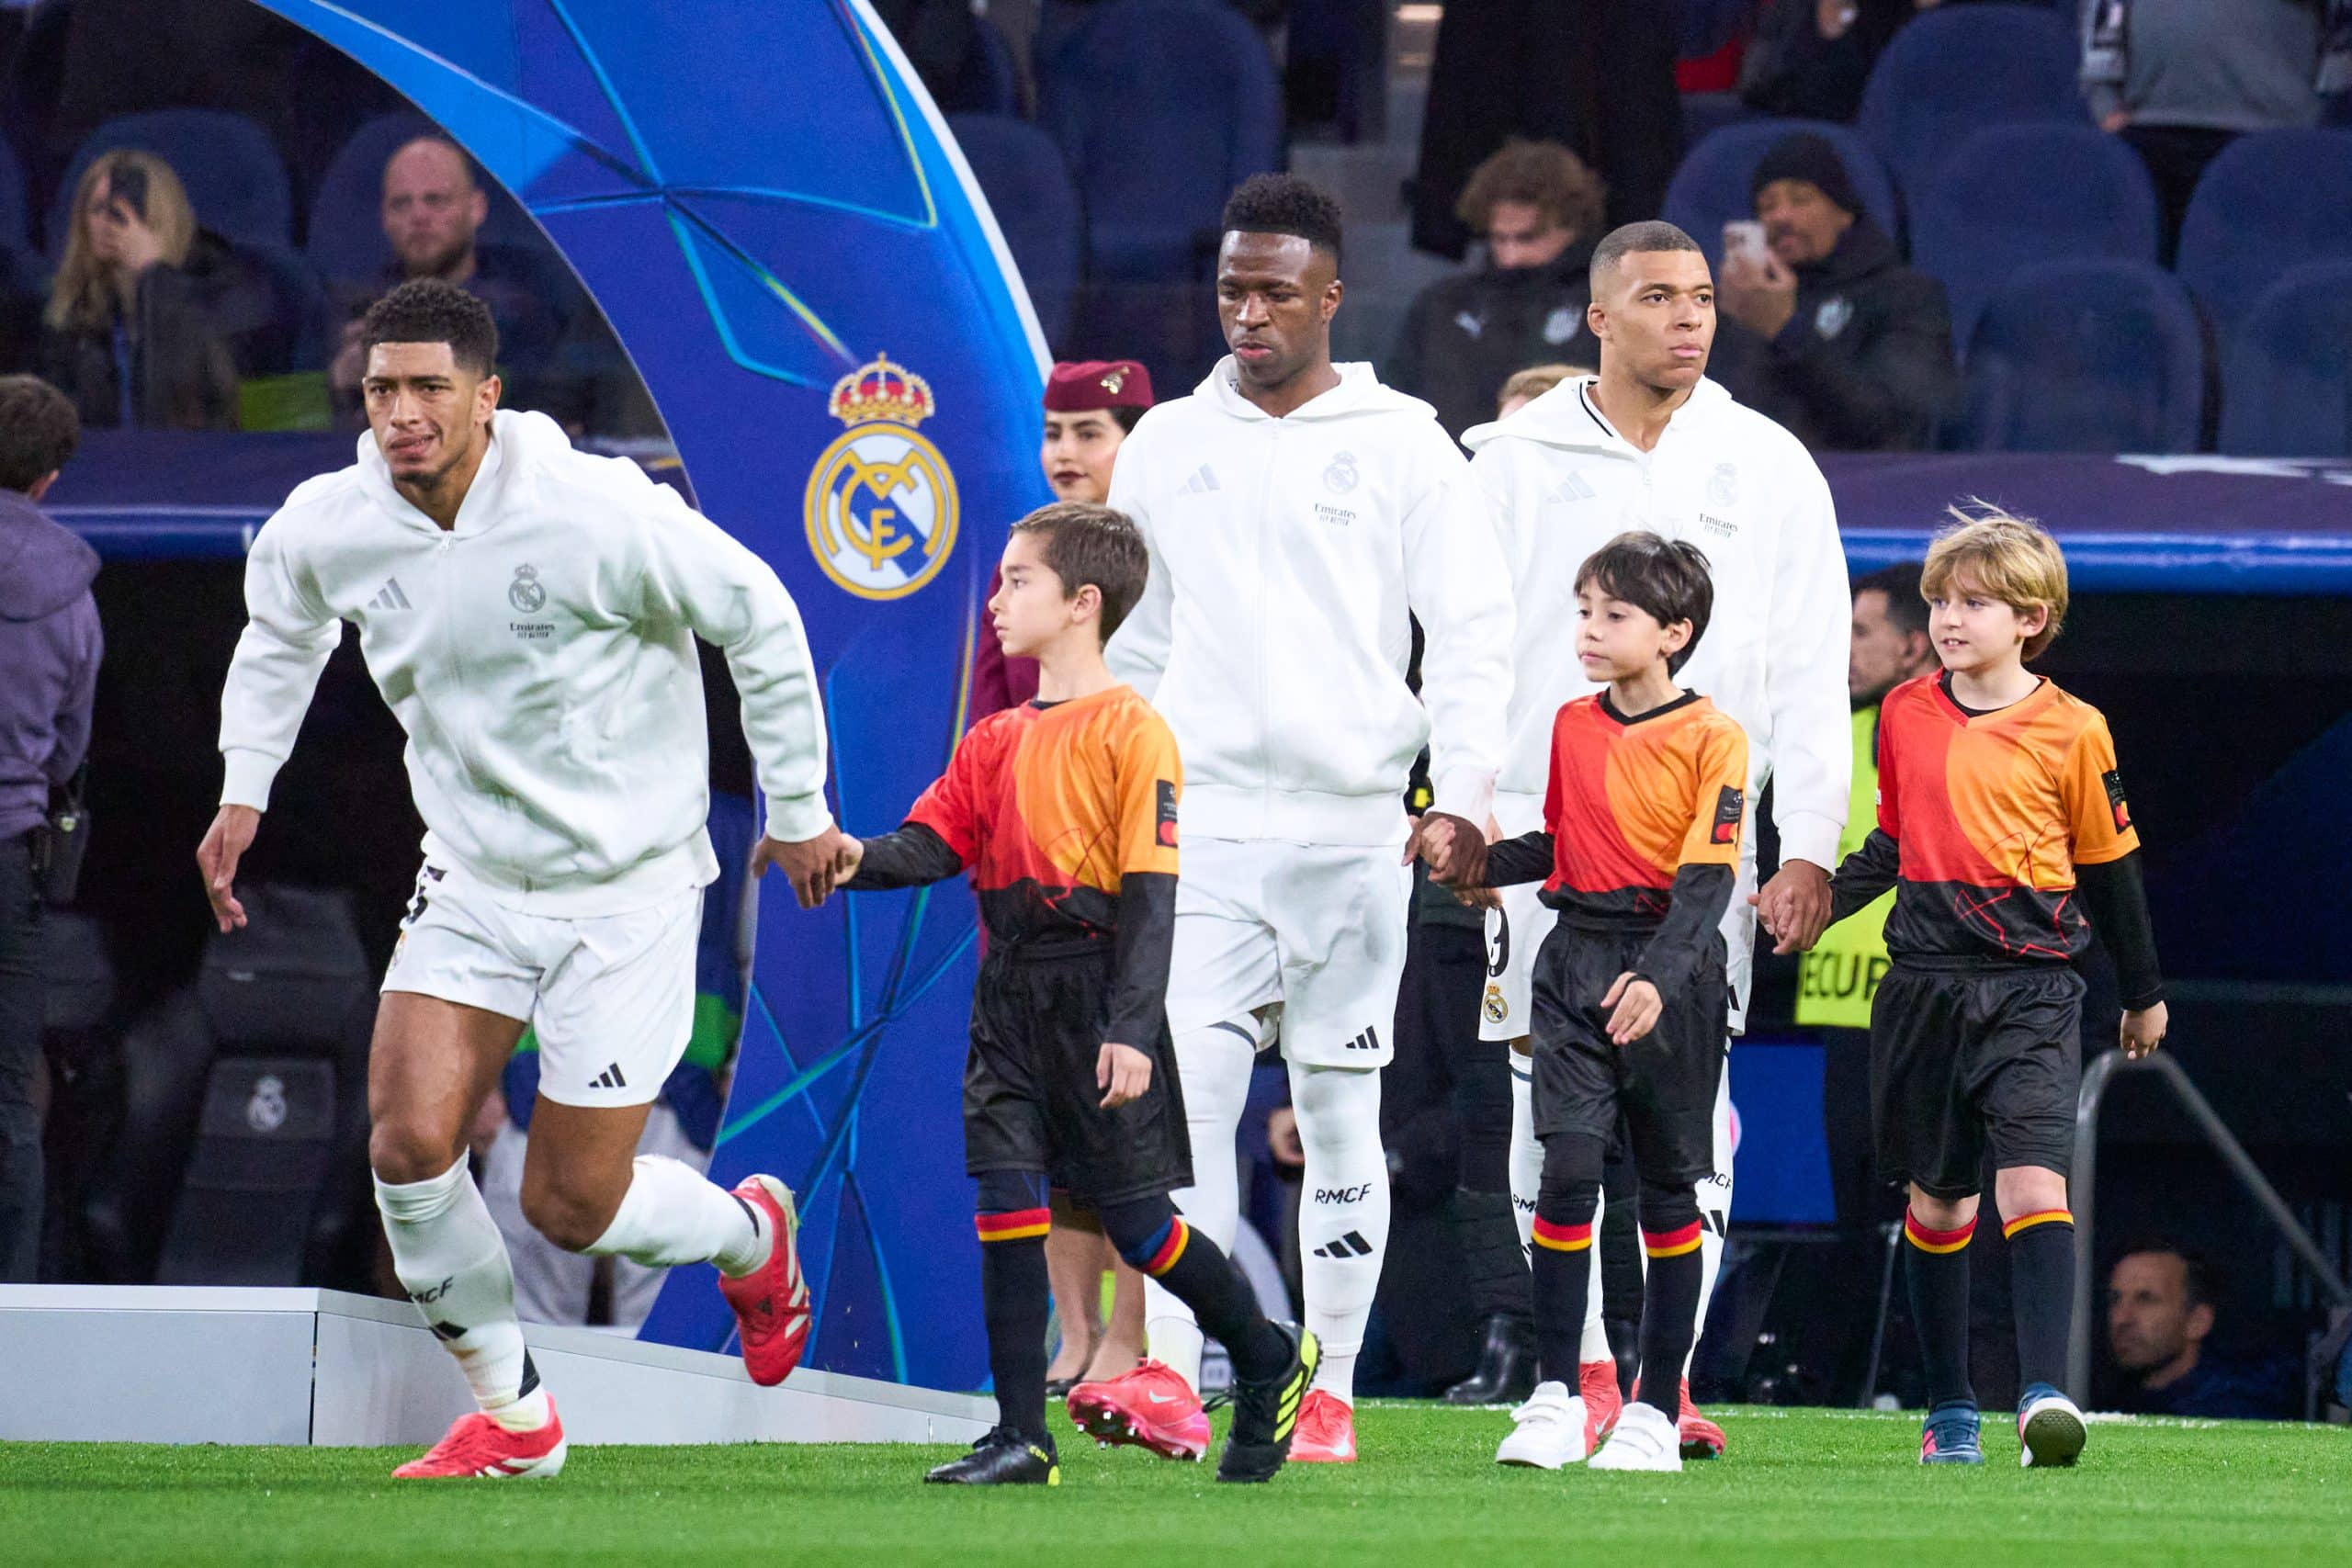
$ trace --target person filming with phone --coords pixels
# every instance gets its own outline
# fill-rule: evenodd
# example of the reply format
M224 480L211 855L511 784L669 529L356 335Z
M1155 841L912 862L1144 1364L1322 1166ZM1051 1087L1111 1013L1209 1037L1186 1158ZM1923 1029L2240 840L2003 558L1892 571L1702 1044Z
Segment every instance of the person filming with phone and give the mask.
M1750 181L1755 218L1724 225L1723 265L1718 275L1719 326L1712 371L1738 400L1792 430L1810 450L1902 450L1927 447L1956 387L1948 303L1941 283L1903 264L1894 243L1861 205L1847 170L1830 142L1815 133L1794 133L1774 144L1758 164Z

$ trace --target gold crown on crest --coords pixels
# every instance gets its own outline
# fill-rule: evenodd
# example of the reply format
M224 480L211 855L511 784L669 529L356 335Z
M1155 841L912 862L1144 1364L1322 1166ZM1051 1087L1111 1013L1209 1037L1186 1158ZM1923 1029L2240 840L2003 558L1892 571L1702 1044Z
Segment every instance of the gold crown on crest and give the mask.
M886 355L878 355L875 360L842 378L833 386L827 408L831 416L852 425L880 420L914 426L937 412L934 400L926 379L888 360Z

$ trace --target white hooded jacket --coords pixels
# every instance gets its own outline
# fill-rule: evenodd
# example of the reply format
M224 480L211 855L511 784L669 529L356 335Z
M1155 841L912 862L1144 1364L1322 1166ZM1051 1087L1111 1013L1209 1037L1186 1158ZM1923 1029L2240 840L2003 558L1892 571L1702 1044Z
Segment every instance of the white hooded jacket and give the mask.
M1849 586L1830 495L1815 463L1790 433L1703 378L1647 454L1623 439L1597 411L1587 378L1565 382L1504 420L1472 428L1464 438L1507 557L1518 608L1510 735L1497 815L1506 834L1536 827L1548 775L1553 719L1562 704L1592 691L1575 653L1579 620L1574 583L1580 563L1618 533L1641 529L1697 545L1712 564L1712 619L1677 682L1713 699L1749 737L1751 799L1772 778L1781 855L1834 870L1851 780L1851 728L1846 681L1850 622Z
M404 757L430 856L456 862L503 903L528 912L571 918L628 911L709 883L718 868L707 837L707 739L695 633L724 651L742 699L742 721L767 803L769 835L802 840L826 829L824 730L813 666L796 604L768 565L630 462L574 452L560 428L542 414L500 411L487 454L450 530L444 531L396 492L372 434L360 437L356 466L305 481L257 534L244 580L249 618L231 667L222 701L223 803L264 808L345 620L356 626L369 672L409 738Z
M1343 845L1395 845L1404 838L1402 795L1415 755L1429 741L1436 808L1483 822L1502 759L1512 619L1508 579L1464 459L1425 403L1382 386L1368 365L1340 365L1340 384L1278 420L1240 395L1229 356L1189 396L1158 405L1144 416L1119 452L1108 503L1136 520L1152 551L1147 592L1107 649L1112 670L1154 703L1178 738L1187 779L1180 814L1183 832L1224 839ZM1425 631L1420 701L1404 681L1410 652L1409 613Z

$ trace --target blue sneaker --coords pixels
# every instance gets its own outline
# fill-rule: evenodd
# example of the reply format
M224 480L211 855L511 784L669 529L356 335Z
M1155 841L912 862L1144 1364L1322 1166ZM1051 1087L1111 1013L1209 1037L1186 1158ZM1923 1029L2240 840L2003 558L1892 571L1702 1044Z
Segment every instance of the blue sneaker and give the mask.
M2086 1443L2086 1426L2079 1408L2054 1386L2038 1382L2029 1386L2021 1398L2018 1414L2018 1426L2021 1443L2020 1463L2023 1468L2073 1466Z
M1981 1445L1979 1409L1973 1402L1953 1402L1936 1406L1925 1419L1919 1461L1923 1464L1983 1464L1984 1456Z

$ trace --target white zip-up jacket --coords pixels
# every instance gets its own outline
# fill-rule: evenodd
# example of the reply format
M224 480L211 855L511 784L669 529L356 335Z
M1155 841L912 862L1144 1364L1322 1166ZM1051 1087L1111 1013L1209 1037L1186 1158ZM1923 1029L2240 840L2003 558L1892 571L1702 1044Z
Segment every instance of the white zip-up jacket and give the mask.
M509 908L564 918L623 912L708 883L718 871L707 836L707 737L695 633L719 647L732 670L773 837L804 840L826 829L824 729L811 658L796 604L768 565L629 461L579 453L544 414L496 412L489 450L451 528L446 532L396 492L372 434L360 437L356 466L305 481L257 534L244 579L249 619L230 669L222 701L223 803L264 808L345 620L356 626L369 672L409 738L404 757L430 857L454 861Z
M1382 386L1367 364L1340 365L1340 383L1281 420L1271 417L1241 396L1229 356L1189 396L1155 406L1120 449L1108 503L1136 520L1151 549L1147 592L1108 646L1111 669L1157 706L1178 739L1187 776L1180 823L1187 835L1340 845L1397 845L1404 836L1402 796L1415 756L1428 740L1436 808L1482 823L1490 808L1510 683L1511 604L1499 554L1464 459L1426 403ZM1410 614L1425 631L1420 700L1407 687Z
M1834 870L1851 780L1850 712L1846 681L1850 627L1850 590L1830 495L1815 463L1790 433L1703 378L1647 454L1618 435L1591 401L1589 378L1565 382L1504 420L1472 428L1464 437L1506 554L1517 600L1516 679L1497 817L1507 834L1536 827L1548 775L1553 720L1562 704L1592 691L1575 653L1579 622L1574 582L1580 564L1616 534L1642 528L1700 547L1712 565L1713 617L1677 682L1710 697L1749 738L1750 800L1772 778L1781 855Z

